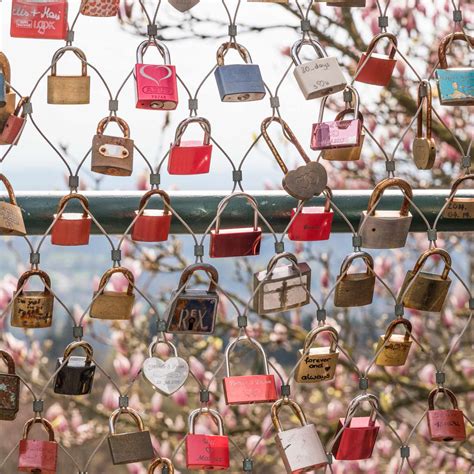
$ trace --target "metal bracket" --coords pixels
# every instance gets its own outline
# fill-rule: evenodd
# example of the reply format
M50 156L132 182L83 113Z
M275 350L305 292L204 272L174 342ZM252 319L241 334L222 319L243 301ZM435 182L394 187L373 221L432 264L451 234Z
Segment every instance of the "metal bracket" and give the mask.
M427 234L428 240L431 242L436 242L437 238L437 233L436 229L428 229Z
M359 235L354 235L352 238L352 246L355 248L360 248L362 245L362 237Z
M119 249L113 249L111 252L111 257L112 261L116 262L120 262L122 258L121 255L121 250Z
M345 89L343 92L343 99L345 103L351 103L353 99L353 94L351 90L349 89Z
M362 377L360 378L359 379L359 389L362 390L367 390L369 385L369 382L367 378L363 377Z
M201 389L199 393L201 403L208 403L210 399L210 392L206 389Z
M253 472L253 460L249 458L245 458L243 461L243 471L246 472Z
M281 395L284 397L289 397L291 393L291 390L290 385L284 384L282 385L281 386Z
M270 104L271 108L279 108L280 106L280 100L278 96L271 96L270 99Z
M196 111L198 108L198 100L197 98L193 98L188 100L188 107L190 111Z
M453 13L453 21L456 22L461 22L463 21L463 17L462 12L461 10L454 10Z
M243 175L242 170L233 170L232 173L232 178L234 182L241 182L243 178Z
M109 111L112 112L117 112L119 108L119 101L116 99L110 99L109 102Z
M119 398L119 408L128 408L129 404L129 400L128 396L124 396L120 395Z
M33 412L36 413L42 413L44 409L44 400L34 400L33 403Z
M436 383L439 385L443 385L445 382L445 373L440 371L437 371L436 374Z
M68 179L68 183L70 188L73 189L78 189L79 185L79 176L77 175L70 175Z
M422 82L419 87L419 89L418 93L421 98L425 97L428 95L428 91L427 84L426 82Z
M282 253L285 251L285 247L284 242L280 241L279 242L275 242L274 246L275 250L275 253L280 254L278 253Z
M302 32L307 32L311 31L311 25L309 20L305 19L303 20L301 20L301 28Z
M235 24L232 24L228 25L228 34L230 37L234 37L237 36L237 25Z
M395 162L394 160L389 160L385 162L386 170L388 172L394 172L396 167Z
M474 298L470 298L469 301L469 308L470 310L474 310Z
M323 322L326 320L327 314L326 310L324 309L318 309L317 312L317 318L318 322Z
M31 102L30 101L23 103L23 113L28 115L33 113L33 106Z
M204 256L204 247L202 244L198 244L194 246L194 254L196 257L200 257Z
M248 323L248 318L245 316L238 316L238 318L237 323L239 328L243 328L247 327Z
M68 43L72 43L74 42L75 32L73 30L69 30L67 31L66 42Z
M155 24L151 24L147 25L147 35L150 36L157 36L158 32L158 26Z
M401 458L409 458L410 456L410 447L405 445L400 447L400 454Z
M461 166L463 168L470 168L471 166L471 157L467 155L462 157Z
M38 252L31 252L30 255L30 264L34 265L38 265L40 262L40 253Z
M379 28L387 28L388 26L388 16L381 16L379 17L378 18L378 24Z
M327 459L328 464L331 465L333 464L333 458L332 453L326 453Z
M404 314L404 305L401 303L397 303L395 306L395 316L400 317L402 317Z
M164 320L163 319L159 319L157 325L157 331L161 333L162 332L166 332L167 326L167 322Z
M150 186L151 185L155 185L159 186L161 182L160 175L159 173L151 173L149 177Z
M73 338L77 338L76 339L84 337L83 336L83 326L74 326L73 329Z

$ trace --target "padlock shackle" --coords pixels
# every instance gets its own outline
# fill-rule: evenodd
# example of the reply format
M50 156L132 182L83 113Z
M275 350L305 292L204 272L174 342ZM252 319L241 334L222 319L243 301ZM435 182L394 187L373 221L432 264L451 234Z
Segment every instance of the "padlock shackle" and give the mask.
M367 269L366 271L367 275L372 275L374 268L374 261L372 256L368 253L364 251L357 251L359 252L354 252L346 256L341 265L340 270L340 275L341 275L347 272L352 264L356 259L363 259L366 265Z
M17 206L17 203L13 188L13 187L10 182L6 177L4 174L0 174L0 181L3 182L8 194L10 204Z
M345 89L342 91L343 95L346 91L350 91L352 93L352 97L355 97L354 107L345 108L345 109L337 114L334 120L336 121L343 120L345 116L349 113L353 113L354 119L360 119L363 123L363 116L360 110L360 96L356 88L350 85L346 85ZM323 120L325 107L327 100L329 96L325 95L322 99L320 106L318 118L318 122L321 123ZM352 104L352 98L350 102Z
M138 45L136 53L136 60L137 64L143 64L143 56L150 46L155 46L162 57L165 65L169 65L171 61L169 49L167 47L164 43L155 38L153 39L145 40Z
M404 339L405 342L409 342L412 329L412 325L410 321L404 318L397 318L391 322L387 328L387 329L384 336L385 341L389 340L398 325L403 325L406 329Z
M438 51L439 67L441 69L448 69L447 58L447 48L452 42L457 41L465 41L466 43L470 43L471 48L474 48L474 36L470 36L463 32L456 32L446 35L441 41L439 45Z
M370 211L370 215L375 215L376 210L374 206L381 197L386 189L392 187L398 187L402 192L404 197L402 205L400 209L400 216L405 217L409 215L410 203L408 199L413 200L413 192L410 184L406 181L400 178L385 178L376 185L369 199L367 210Z
M271 271L273 270L276 265L281 259L285 259L289 261L296 266L298 263L297 257L293 254L289 252L282 252L284 253L277 254L272 257L269 262L267 266L267 275Z
M110 435L115 435L116 433L115 429L117 421L119 416L123 414L128 414L133 420L137 426L140 432L145 431L145 427L142 419L137 411L130 407L123 407L115 410L111 415L109 419L109 431Z
M203 145L209 145L211 137L211 126L209 121L205 118L200 116L190 117L181 121L178 125L175 133L174 146L180 146L182 138L188 126L192 123L198 123L204 131L204 136Z
M445 387L437 387L430 391L428 398L428 409L431 411L435 409L434 405L436 394L441 393L447 396L450 400L454 409L457 410L458 408L458 404L457 399L453 391Z
M301 59L300 61L299 55L301 48L305 45L312 46L318 56L318 59L328 57L326 52L322 46L319 42L313 39L302 39L297 41L292 45L290 54L293 61L296 66L302 65Z
M469 180L473 180L474 182L474 174L471 173L461 177L457 179L456 180L452 185L451 191L449 197L453 197L456 193L457 192L460 185L465 181Z
M426 80L424 80L419 83L418 90L418 109L422 104L424 98L426 102L426 138L431 140L432 134L432 90L430 82ZM421 108L420 112L417 117L417 138L423 138L423 108ZM422 87L426 87L427 92L425 97L422 97L421 93Z
M21 97L17 104L16 109L15 107L14 114L15 116L19 116L20 114L20 112L24 105L29 102L30 98L29 96L23 96L25 97ZM26 114L22 114L22 117L25 117Z
M315 343L316 339L320 334L325 333L329 333L331 338L330 353L335 353L337 349L337 345L339 340L339 336L337 330L333 327L329 325L325 325L314 328L310 331L306 336L303 348L303 353L307 353L313 345Z
M10 87L11 77L11 68L10 63L6 55L2 52L0 52L0 69L3 74L5 81L5 82L6 93L9 93L11 89Z
M155 338L149 346L149 351L148 349L149 356L150 358L154 357L155 350L159 343L160 344L165 344L172 349L174 357L178 357L178 352L176 347L172 342L162 338Z
M52 58L51 67L51 75L56 77L57 73L57 63L66 52L71 51L81 60L81 76L87 76L87 59L85 53L80 49L74 46L66 46L57 50L54 54Z
M224 436L224 423L222 417L219 412L213 409L206 407L193 410L190 414L188 418L188 424L189 434L195 434L195 426L197 418L202 415L209 415L215 420L218 427L218 436Z
M96 133L99 135L103 135L105 129L111 121L117 123L123 134L125 139L130 137L130 129L128 123L123 119L119 117L115 116L107 116L102 119L98 124Z
M271 408L271 418L274 427L280 434L283 430L279 417L279 413L280 409L284 406L289 406L292 411L296 416L303 427L308 424L304 413L300 405L294 401L288 398L282 398L284 399L279 399L275 402L273 404Z
M82 202L85 208L83 211L82 217L84 218L88 218L89 216L88 212L89 208L89 204L88 200L84 195L77 193L71 193L67 195L62 197L59 202L57 210L57 214L59 214L66 206L72 199L76 199Z
M333 194L331 188L328 186L327 185L323 191L326 195L326 198L324 208L324 212L326 213L330 212L331 208L331 203L333 196Z
M65 360L70 358L73 352L77 349L82 348L85 353L86 357L85 364L90 365L93 360L93 350L92 345L85 341L74 341L67 346L64 351L63 358Z
M113 274L117 273L121 273L128 281L127 295L129 296L133 295L134 285L135 281L133 273L129 269L119 266L121 267L114 267L107 270L103 275L100 280L97 292L103 291L109 280Z
M439 255L445 263L445 266L442 273L441 277L444 281L447 279L452 266L452 260L449 254L446 250L439 248L433 248L428 250L421 254L414 266L412 273L415 274L422 269L428 258L434 255Z
M7 367L9 376L10 375L16 375L15 364L13 357L7 352L3 350L0 350L0 359L4 361L4 362Z
M371 405L371 409L369 422L369 426L374 426L377 416L377 411L379 408L379 400L375 395L366 393L367 394L361 394L357 396L350 402L345 418L345 419L350 421L347 426L350 426L350 422L354 416L360 404L366 401Z
M235 347L239 342L246 341L256 347L261 354L263 358L264 364L264 375L269 375L269 369L267 357L263 347L257 340L249 336L245 335L240 335L227 345L225 352L225 363L226 377L231 377L230 362L230 356L231 352L235 349Z
M25 283L33 276L37 276L41 279L45 286L44 293L49 294L50 292L51 282L50 278L48 274L42 270L38 269L32 269L23 273L19 278L17 284L17 292L21 290L21 294L23 294L23 290L22 288Z
M376 35L377 36L373 37L367 49L366 54L367 56L371 56L378 43L381 39L385 38L389 39L389 40L392 45L388 57L391 59L393 59L396 53L398 45L397 37L394 34L387 32Z
M217 66L225 66L224 58L227 53L229 49L235 49L239 54L246 64L252 64L252 60L249 51L245 47L238 43L234 42L225 42L218 49L216 54Z
M167 467L168 469L169 474L174 474L175 470L171 460L167 458L163 458L161 457L152 461L152 463L148 466L147 473L148 474L155 474L155 470L161 467L163 470L163 467Z
M201 270L207 273L210 278L208 292L215 292L219 277L217 269L213 266L207 263L196 263L188 266L184 269L179 281L179 288L185 287L188 283L189 280L194 273Z
M55 442L55 437L54 430L52 425L49 421L44 418L40 417L34 417L27 421L24 426L23 430L23 434L22 439L28 439L29 433L34 424L38 423L42 424L42 425L48 434L50 442Z
M144 194L140 200L139 207L137 212L141 212L148 204L150 200L153 196L157 195L161 196L164 203L164 215L169 215L170 211L171 201L169 195L165 191L158 189L152 189Z
M220 229L220 225L221 215L231 200L235 198L242 197L247 200L247 201L254 210L254 216L253 229L254 231L258 230L258 205L256 201L253 197L246 193L242 192L236 192L222 199L218 205L217 210L217 215L215 223L215 233L218 234Z

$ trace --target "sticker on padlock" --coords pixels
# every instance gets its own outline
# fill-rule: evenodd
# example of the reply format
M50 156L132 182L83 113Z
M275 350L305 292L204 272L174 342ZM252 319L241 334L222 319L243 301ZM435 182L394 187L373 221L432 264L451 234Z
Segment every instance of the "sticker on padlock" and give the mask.
M26 231L21 208L18 206L12 185L5 175L0 174L0 180L4 185L7 191L9 202L0 200L0 235L17 236L26 236Z
M412 344L412 340L410 336L412 329L411 322L403 318L397 318L390 323L385 334L380 336L375 352L378 354L374 364L381 366L403 366L407 359ZM399 324L405 327L405 334L394 334L394 331Z
M181 12L184 12L189 10L195 6L201 1L199 0L168 0L169 4L171 5L176 9Z
M19 409L20 387L20 378L16 373L14 360L11 354L3 350L0 350L0 362L3 362L7 367L7 373L0 372L0 420L13 421L16 417Z
M470 197L460 197L456 196L459 186L466 181L474 181L474 174L466 174L455 181L452 186L450 194L448 198L448 204L443 213L443 218L456 219L474 219L474 198Z
M418 107L420 110L417 119L417 133L413 143L413 155L415 163L418 169L426 170L432 168L434 164L436 156L436 143L432 135L432 91L429 81L421 81L418 87ZM426 136L423 136L423 103L426 102ZM424 89L426 93L425 97L422 97L421 91Z
M4 53L0 51L0 86L1 84L0 93L0 130L2 132L9 118L15 111L16 95L10 85L11 81L11 67L8 59Z
M175 472L174 466L170 459L162 457L161 457L152 461L152 463L148 466L147 473L148 474L158 474L157 468L158 469L162 470L159 472L164 473L164 469L167 468L167 474L174 474Z
M117 15L119 7L120 0L82 0L81 2L80 13L87 16L98 17L112 17Z
M29 97L22 97L18 103L16 107L14 112L8 118L0 134L0 145L17 145L24 128L26 124L26 115L24 111L24 105L29 101Z

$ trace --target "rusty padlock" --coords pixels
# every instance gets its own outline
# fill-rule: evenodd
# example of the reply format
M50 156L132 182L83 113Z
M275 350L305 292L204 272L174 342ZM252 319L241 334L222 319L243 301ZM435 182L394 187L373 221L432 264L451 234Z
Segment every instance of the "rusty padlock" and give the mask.
M9 116L1 133L0 134L0 145L17 145L19 139L26 124L26 115L24 111L24 105L29 101L29 97L22 97L18 103L15 109L14 113Z
M443 218L456 219L474 219L474 198L469 198L457 197L456 194L460 185L464 182L468 180L474 181L474 174L466 174L455 181L452 186L450 194L448 198L449 202L443 213Z
M165 474L165 468L167 469L166 474L174 474L175 472L174 466L171 460L167 458L161 457L152 461L152 463L148 466L147 473L148 474L158 474L157 469L161 468L161 474Z
M403 366L406 361L412 344L412 340L410 335L412 330L412 325L407 319L401 318L397 318L390 323L385 334L380 336L375 352L378 354L374 364L381 366ZM394 334L395 328L402 324L405 328L405 334Z
M5 235L26 236L26 231L21 208L18 206L12 185L5 175L0 174L0 180L4 185L8 194L9 202L4 201L0 201L0 235Z
M80 13L87 16L98 17L109 17L116 16L118 12L120 0L81 0Z
M434 164L436 156L436 143L432 135L432 91L429 81L421 81L418 87L418 108L422 107L417 117L417 133L412 146L415 164L418 169L426 170L432 168ZM423 135L423 101L426 101L426 136ZM427 91L423 97L422 90Z
M3 350L0 350L0 359L7 365L7 373L0 373L0 420L4 420L11 421L15 419L19 409L20 387L20 379L15 370L15 363L13 357L7 352Z
M3 88L5 92L2 98L0 105L0 131L3 131L6 123L10 115L14 113L16 106L16 95L10 85L11 83L11 69L9 61L5 54L2 52L0 52L0 76L2 80L3 84Z

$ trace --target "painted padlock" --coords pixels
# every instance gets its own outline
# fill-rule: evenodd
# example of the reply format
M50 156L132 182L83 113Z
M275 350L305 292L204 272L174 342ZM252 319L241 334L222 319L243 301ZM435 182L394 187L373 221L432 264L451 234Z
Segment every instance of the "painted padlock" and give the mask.
M91 345L84 341L76 341L69 344L66 348L62 357L57 359L56 369L57 371L66 360L66 363L59 371L56 375L54 383L54 392L63 395L85 395L91 393L96 366L93 360L93 349ZM85 353L85 356L76 356L71 354L78 349L82 349Z
M431 441L464 441L466 438L466 432L463 411L458 409L458 403L455 395L450 389L443 387L439 387L432 390L429 395L428 401L427 422ZM435 399L438 394L443 394L448 397L452 405L452 409L435 409L434 403Z
M346 257L341 265L340 272L337 278L337 282L334 295L334 306L339 307L357 307L371 304L373 299L375 284L374 262L372 256L368 253L359 251L351 254ZM362 259L366 266L366 272L347 273L354 261L359 259Z
M0 145L17 145L23 130L26 124L26 114L24 110L25 104L29 102L29 97L22 97L18 103L15 109L14 113L9 116L1 133L0 134Z
M248 194L241 192L236 192L223 199L219 204L217 210L217 216L215 222L215 227L210 234L210 240L209 255L213 258L244 256L254 256L260 254L260 247L262 236L262 231L258 224L258 206L256 200ZM221 229L221 216L230 201L238 197L243 197L253 209L254 213L253 227Z
M446 51L449 45L455 41L463 41L468 42L471 49L474 47L474 37L468 35L463 31L450 34L443 38L438 49L439 66L436 72L440 103L443 105L474 105L474 67L460 67L452 68L448 67Z
M195 6L201 1L199 0L168 0L168 3L174 7L176 9L181 12L185 12L189 10Z
M310 300L311 282L311 269L307 263L299 263L295 255L287 252L273 256L269 262L266 270L254 274L253 279L253 304L254 310L259 314L268 314L285 311L303 306L309 304ZM277 266L277 263L283 259L289 260L290 264Z
M18 375L16 375L15 364L13 357L7 352L3 350L0 350L0 358L7 367L7 373L0 373L0 420L10 421L15 419L19 409L20 387L20 379Z
M191 117L181 121L176 130L174 142L170 145L170 149L168 161L168 173L172 175L185 175L204 174L209 173L211 161L212 149L212 144L210 143L211 131L211 126L209 121L202 117ZM192 123L196 123L200 125L204 132L204 136L203 140L181 140L187 128Z
M18 293L13 303L11 318L11 326L23 328L41 328L50 327L52 323L53 311L54 297L51 291L51 281L49 275L44 271L37 269L33 269L23 273L18 280L16 293ZM43 291L24 290L23 288L32 276L37 276L41 279L45 286Z
M136 82L136 108L142 109L159 110L172 110L176 109L178 102L178 95L176 71L175 66L171 65L169 50L165 44L155 39L146 40L139 45L136 54L135 78ZM144 64L143 60L143 56L150 46L155 47L163 58L165 64Z
M5 175L0 174L0 180L4 185L7 191L9 202L0 200L0 235L17 236L26 236L26 231L21 208L18 206L12 185Z
M52 424L47 420L43 418L35 417L26 422L23 429L23 436L19 444L19 450L18 471L45 474L55 474L57 471L58 445L55 440L55 436ZM29 439L29 434L32 427L37 423L42 424L48 435L48 441L32 439Z
M246 335L241 335L228 344L225 353L225 365L226 375L223 379L223 384L225 399L227 405L237 405L259 403L267 403L276 401L278 397L274 375L269 373L269 368L267 358L264 349L258 341ZM243 341L245 341L254 346L262 357L264 374L232 376L230 368L230 355L236 344Z
M54 224L51 233L51 243L54 245L69 246L88 245L89 241L92 220L88 213L89 205L87 198L83 195L75 193L70 194L62 197L58 205L57 213L53 216L55 220L59 214L61 214ZM75 213L65 212L65 208L71 200L79 200L84 206L81 213Z
M443 213L443 218L456 219L474 219L474 198L470 197L460 197L456 196L459 186L466 181L474 181L474 174L466 174L455 181L452 186L450 194L448 198L448 204Z
M451 282L449 275L452 263L451 258L447 251L439 248L433 248L424 252L418 259L412 270L408 271L399 294L403 296L403 303L405 307L422 311L441 312L445 302ZM430 256L439 256L444 262L444 267L442 275L420 271Z
M417 133L412 146L414 161L418 169L426 170L432 168L434 164L436 156L436 143L432 135L432 90L429 81L426 80L421 82L418 87L418 108L420 109L417 118ZM426 134L423 133L423 104L426 103Z
M132 240L146 242L158 242L167 241L171 224L172 214L170 210L171 201L169 196L165 191L157 189L152 189L143 195L140 201L138 210L135 211L135 221L131 233ZM146 209L151 198L156 195L161 197L163 201L164 209Z
M108 443L113 465L119 465L146 461L154 458L154 451L151 440L150 432L146 430L143 421L138 412L129 407L127 408L119 408L112 413L109 420L109 428ZM116 433L116 425L119 417L126 414L130 416L138 430L130 432Z
M303 39L294 43L291 49L291 56L295 66L294 75L299 86L306 100L314 99L318 98L341 91L346 87L347 83L341 68L336 57L328 57L320 43L312 39ZM301 48L305 45L312 46L319 58L302 64L299 55Z
M87 75L87 59L84 52L79 48L71 46L66 46L56 51L52 58L51 67L51 75L48 76L47 89L47 104L68 105L90 104L90 76ZM64 54L69 51L73 52L81 62L81 75L77 76L63 76L57 75L57 64Z
M339 355L337 348L339 337L336 329L328 325L322 325L309 332L306 337L303 348L299 350L298 358L299 362L294 376L297 383L314 383L332 380L334 377ZM330 338L330 346L313 347L317 338L320 334L328 334Z
M252 63L250 55L247 49L241 45L235 42L226 42L221 45L217 52L217 65L214 74L221 99L224 102L246 102L260 100L264 98L266 92L259 66ZM229 49L236 49L240 56L244 60L245 64L240 64L224 65L224 56L228 53Z
M2 85L2 94L0 106L0 131L2 131L11 114L15 113L16 103L16 95L10 85L11 81L11 69L9 61L6 55L2 52L0 52L0 74Z
M165 468L166 470L166 474L174 474L175 472L174 466L170 459L162 457L156 459L149 465L147 470L147 474L158 474L158 473L157 469L161 469L161 474L165 474Z
M219 300L219 296L216 290L219 275L215 267L209 264L201 263L189 265L182 273L177 290L172 293L171 298L171 302L168 311L167 332L171 333L200 334L212 334L214 331ZM195 272L200 270L205 271L208 275L210 280L208 289L188 289L188 282Z
M90 308L90 316L94 318L113 320L127 320L131 318L132 313L135 300L134 289L135 280L132 272L124 267L113 267L105 272L100 281L97 292L94 292L94 299ZM108 282L111 276L116 273L121 274L127 281L127 290L123 292L119 292L105 289Z
M277 400L272 406L271 411L272 424L277 432L275 436L275 443L278 450L283 461L287 474L298 474L318 469L325 468L328 463L327 456L314 424L309 424L301 407L291 399L285 398ZM283 430L281 422L279 418L279 411L284 406L288 406L296 416L301 426L291 429Z
M188 433L185 438L186 458L186 467L191 470L225 470L229 468L230 461L229 442L228 436L224 435L224 423L222 417L217 411L209 408L200 408L191 412L188 419ZM196 434L196 422L198 417L205 414L210 416L217 425L218 431L218 435L202 434Z
M120 0L82 0L80 9L80 13L87 16L98 17L111 17L117 15L119 8Z
M261 126L261 132L266 142L284 175L282 182L282 186L287 193L296 199L301 200L307 200L322 193L325 189L327 185L327 173L325 168L320 163L311 161L288 125L283 119L277 116L272 116L263 120ZM285 164L281 156L268 133L268 127L272 122L276 122L280 124L283 134L295 147L306 164L294 170L289 170Z
M375 364L381 366L403 366L406 361L412 344L412 340L410 336L412 329L412 325L407 319L401 318L397 318L390 323L385 334L380 336L375 352L378 354L375 361ZM395 334L394 332L397 326L402 325L405 327L405 334Z
M359 231L362 241L362 247L367 248L381 249L402 248L405 246L412 220L412 216L409 211L410 207L410 201L413 197L412 188L408 182L400 178L386 178L376 185L370 197L368 204L368 210L362 213ZM385 190L390 187L396 187L400 189L404 195L402 204L400 210L376 210L377 204L382 197Z

